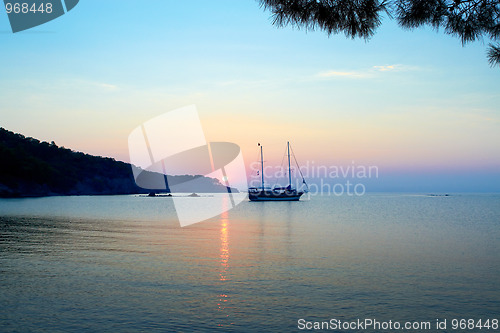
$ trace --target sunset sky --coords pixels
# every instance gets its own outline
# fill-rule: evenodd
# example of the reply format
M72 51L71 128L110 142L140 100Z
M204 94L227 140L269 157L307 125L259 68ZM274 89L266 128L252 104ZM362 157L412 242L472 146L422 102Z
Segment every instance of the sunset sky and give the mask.
M265 145L268 164L280 164L287 140L291 141L299 162L313 161L317 164L334 165L362 164L379 166L381 178L373 183L372 190L459 191L500 191L500 68L490 68L486 56L488 40L462 46L459 39L431 29L404 30L388 17L370 41L347 39L344 35L328 36L323 31L307 31L273 26L270 12L263 10L255 0L165 1L84 0L66 15L28 31L12 34L5 10L0 10L0 127L87 153L128 161L127 138L131 131L144 122L167 111L193 104L197 105L207 141L228 141L240 144L247 166L257 158L257 141Z

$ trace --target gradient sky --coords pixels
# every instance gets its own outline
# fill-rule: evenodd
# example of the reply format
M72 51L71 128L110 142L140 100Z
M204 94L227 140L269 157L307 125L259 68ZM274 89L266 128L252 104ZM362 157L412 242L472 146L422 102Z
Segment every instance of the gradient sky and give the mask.
M257 141L266 146L267 163L279 165L287 140L291 140L300 162L310 161L326 165L347 165L352 163L379 166L381 175L373 189L415 190L500 191L500 68L490 68L486 58L487 40L462 46L458 39L430 29L404 30L387 18L370 41L346 39L344 35L328 36L322 31L305 31L290 27L281 29L271 25L271 14L253 0L173 1L82 0L75 9L58 19L28 31L12 34L5 10L0 10L0 127L88 153L128 161L127 137L132 130L145 121L170 110L193 104L197 106L208 141L227 141L239 144L248 165L257 158Z

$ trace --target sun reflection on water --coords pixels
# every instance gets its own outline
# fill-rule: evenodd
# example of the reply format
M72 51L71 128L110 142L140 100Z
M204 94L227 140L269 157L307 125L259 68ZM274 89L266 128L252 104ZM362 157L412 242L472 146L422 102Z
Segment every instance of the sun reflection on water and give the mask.
M220 281L227 281L227 274L229 255L228 229L228 223L227 212L222 214L221 220L220 239L221 243L220 248L220 262L221 266L220 277ZM226 215L226 217L223 216Z
M221 292L218 296L218 309L225 318L230 317L226 309L228 308L229 296L225 291L224 285L228 278L229 259L230 255L229 248L229 229L228 225L229 219L227 210L221 214L220 225L220 247L219 252L220 264L219 281L221 284ZM223 206L228 204L227 200L223 200ZM222 322L217 325L220 326L225 326Z

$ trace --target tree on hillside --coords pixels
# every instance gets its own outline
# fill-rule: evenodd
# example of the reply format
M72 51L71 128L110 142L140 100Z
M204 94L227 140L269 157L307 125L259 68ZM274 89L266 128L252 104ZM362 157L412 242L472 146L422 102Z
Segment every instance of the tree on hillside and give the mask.
M318 29L323 30L329 35L343 32L347 37L354 38L358 37L368 39L373 35L382 22L382 15L386 14L391 18L395 18L403 28L412 29L425 25L429 25L436 29L442 28L446 33L459 37L463 45L467 43L486 37L491 39L496 45L490 43L487 55L491 66L500 65L500 1L495 0L336 0L259 0L261 5L273 13L273 24L280 26L292 25L310 30Z

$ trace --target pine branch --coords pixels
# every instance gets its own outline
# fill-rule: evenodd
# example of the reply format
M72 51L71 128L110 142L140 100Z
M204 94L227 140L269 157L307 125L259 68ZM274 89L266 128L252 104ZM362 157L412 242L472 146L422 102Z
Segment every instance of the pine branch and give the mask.
M500 66L500 44L497 45L489 44L489 49L487 53L488 60L490 64L492 67L498 65Z
M425 25L429 25L436 29L442 28L447 33L458 37L463 44L487 37L496 43L500 38L500 0L258 0L263 8L271 11L273 15L273 24L282 27L290 25L309 30L321 29L329 35L343 32L348 37L369 39L381 24L382 20L382 14L387 14L390 18L395 17L403 28L413 29ZM490 63L496 63L498 47L490 45L488 55Z

